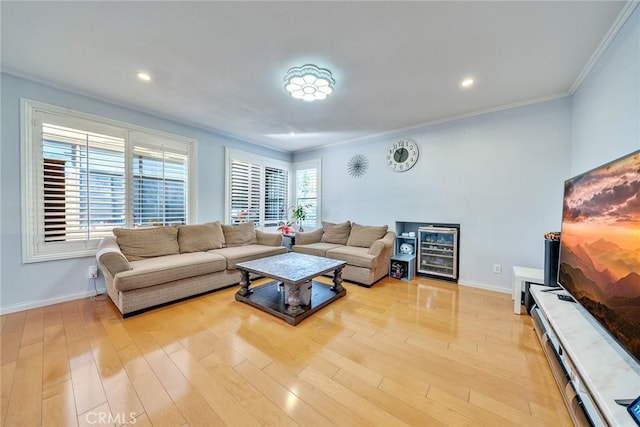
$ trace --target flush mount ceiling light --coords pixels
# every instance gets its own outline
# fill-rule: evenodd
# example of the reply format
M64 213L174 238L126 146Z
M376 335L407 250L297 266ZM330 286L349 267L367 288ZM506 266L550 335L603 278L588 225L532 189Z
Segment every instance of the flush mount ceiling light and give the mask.
M296 67L289 69L284 79L285 83L285 89L295 98L310 101L320 100L324 99L333 92L335 82L330 71L311 64L307 64L300 67Z

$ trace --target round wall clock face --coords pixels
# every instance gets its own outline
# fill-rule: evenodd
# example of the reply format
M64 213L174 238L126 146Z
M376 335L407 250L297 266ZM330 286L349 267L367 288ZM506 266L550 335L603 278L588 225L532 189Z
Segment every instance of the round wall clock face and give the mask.
M412 168L418 160L419 152L417 144L410 139L405 138L396 142L388 149L386 159L389 166L396 172L403 172Z

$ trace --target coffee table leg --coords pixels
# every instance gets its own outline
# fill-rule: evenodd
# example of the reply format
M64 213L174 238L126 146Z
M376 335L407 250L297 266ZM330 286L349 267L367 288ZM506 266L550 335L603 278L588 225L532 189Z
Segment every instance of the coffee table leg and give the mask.
M300 306L301 302L299 294L300 292L299 286L295 287L293 286L289 286L288 299L288 304L287 311L292 314L296 314L301 312L304 310Z
M344 266L341 266L334 271L334 276L333 281L334 285L331 289L335 292L339 292L343 290L344 288L342 285L343 280L342 279L342 270Z
M240 291L239 289L238 294L242 296L246 296L252 293L252 291L249 287L251 283L250 278L249 279L250 274L249 271L241 270L240 269L241 276L240 287L241 285Z

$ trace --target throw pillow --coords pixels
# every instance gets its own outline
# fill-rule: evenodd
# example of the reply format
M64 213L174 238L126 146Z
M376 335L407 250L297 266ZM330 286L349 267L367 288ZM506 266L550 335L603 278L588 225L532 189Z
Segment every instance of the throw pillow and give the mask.
M324 243L330 243L346 245L348 240L351 229L351 222L347 221L343 223L333 223L322 221L322 224L324 233L321 240Z
M165 227L159 227L136 229L115 228L113 232L117 239L117 242L122 252L129 261L134 261L152 257L175 254L179 254L179 247L177 238L178 232L177 227L167 226Z
M225 242L225 247L230 247L243 246L253 244L257 244L257 240L253 221L236 225L222 225Z
M224 247L224 236L220 221L202 224L178 226L178 238L179 248L181 253L207 251L213 249L218 249Z
M256 236L257 244L267 246L282 246L282 233L267 232L256 229L255 232Z
M318 228L314 230L307 232L296 232L295 237L295 245L304 245L316 243L321 242L323 234L323 228Z
M375 241L382 238L386 235L388 229L388 225L382 226L364 226L354 223L353 222L347 245L350 246L370 248Z

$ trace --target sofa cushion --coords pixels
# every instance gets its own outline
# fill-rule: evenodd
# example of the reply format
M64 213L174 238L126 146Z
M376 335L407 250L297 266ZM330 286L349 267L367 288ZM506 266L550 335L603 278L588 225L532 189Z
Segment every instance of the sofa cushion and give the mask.
M112 231L116 235L118 245L125 256L129 261L133 261L166 255L179 254L179 247L177 238L178 232L177 227L166 227L160 227L133 229L116 228Z
M368 248L349 246L342 246L328 250L325 257L345 261L349 265L373 269L377 266L377 257L368 253Z
M148 287L177 280L226 270L226 261L224 257L210 252L196 252L155 257L131 262L132 270L122 272L117 274L114 280L114 287L121 292Z
M307 232L295 232L295 245L304 245L321 242L323 234L323 228L318 228L314 230Z
M382 226L363 226L352 222L351 231L347 242L347 246L353 246L369 248L373 243L375 241L382 238L386 235L388 229L388 225Z
M238 263L271 256L287 253L287 249L283 246L248 245L240 247L228 247L220 249L216 249L208 252L220 255L226 259L226 266L227 270L231 270L236 269L236 264Z
M325 257L327 251L331 249L337 248L342 246L342 245L331 243L323 243L321 242L303 245L298 245L296 239L296 244L292 248L293 252Z
M272 246L278 246L282 245L282 234L280 233L267 232L259 230L255 230L257 242L257 244L261 245Z
M224 236L220 222L217 221L203 224L191 225L184 225L178 226L178 241L180 253L200 252L223 247L225 242Z
M351 229L351 225L350 220L339 224L322 221L322 227L324 232L322 237L321 242L326 243L332 243L337 244L346 245L348 240Z
M257 242L253 221L236 225L222 225L225 242L225 247L234 247L254 244L258 243Z

